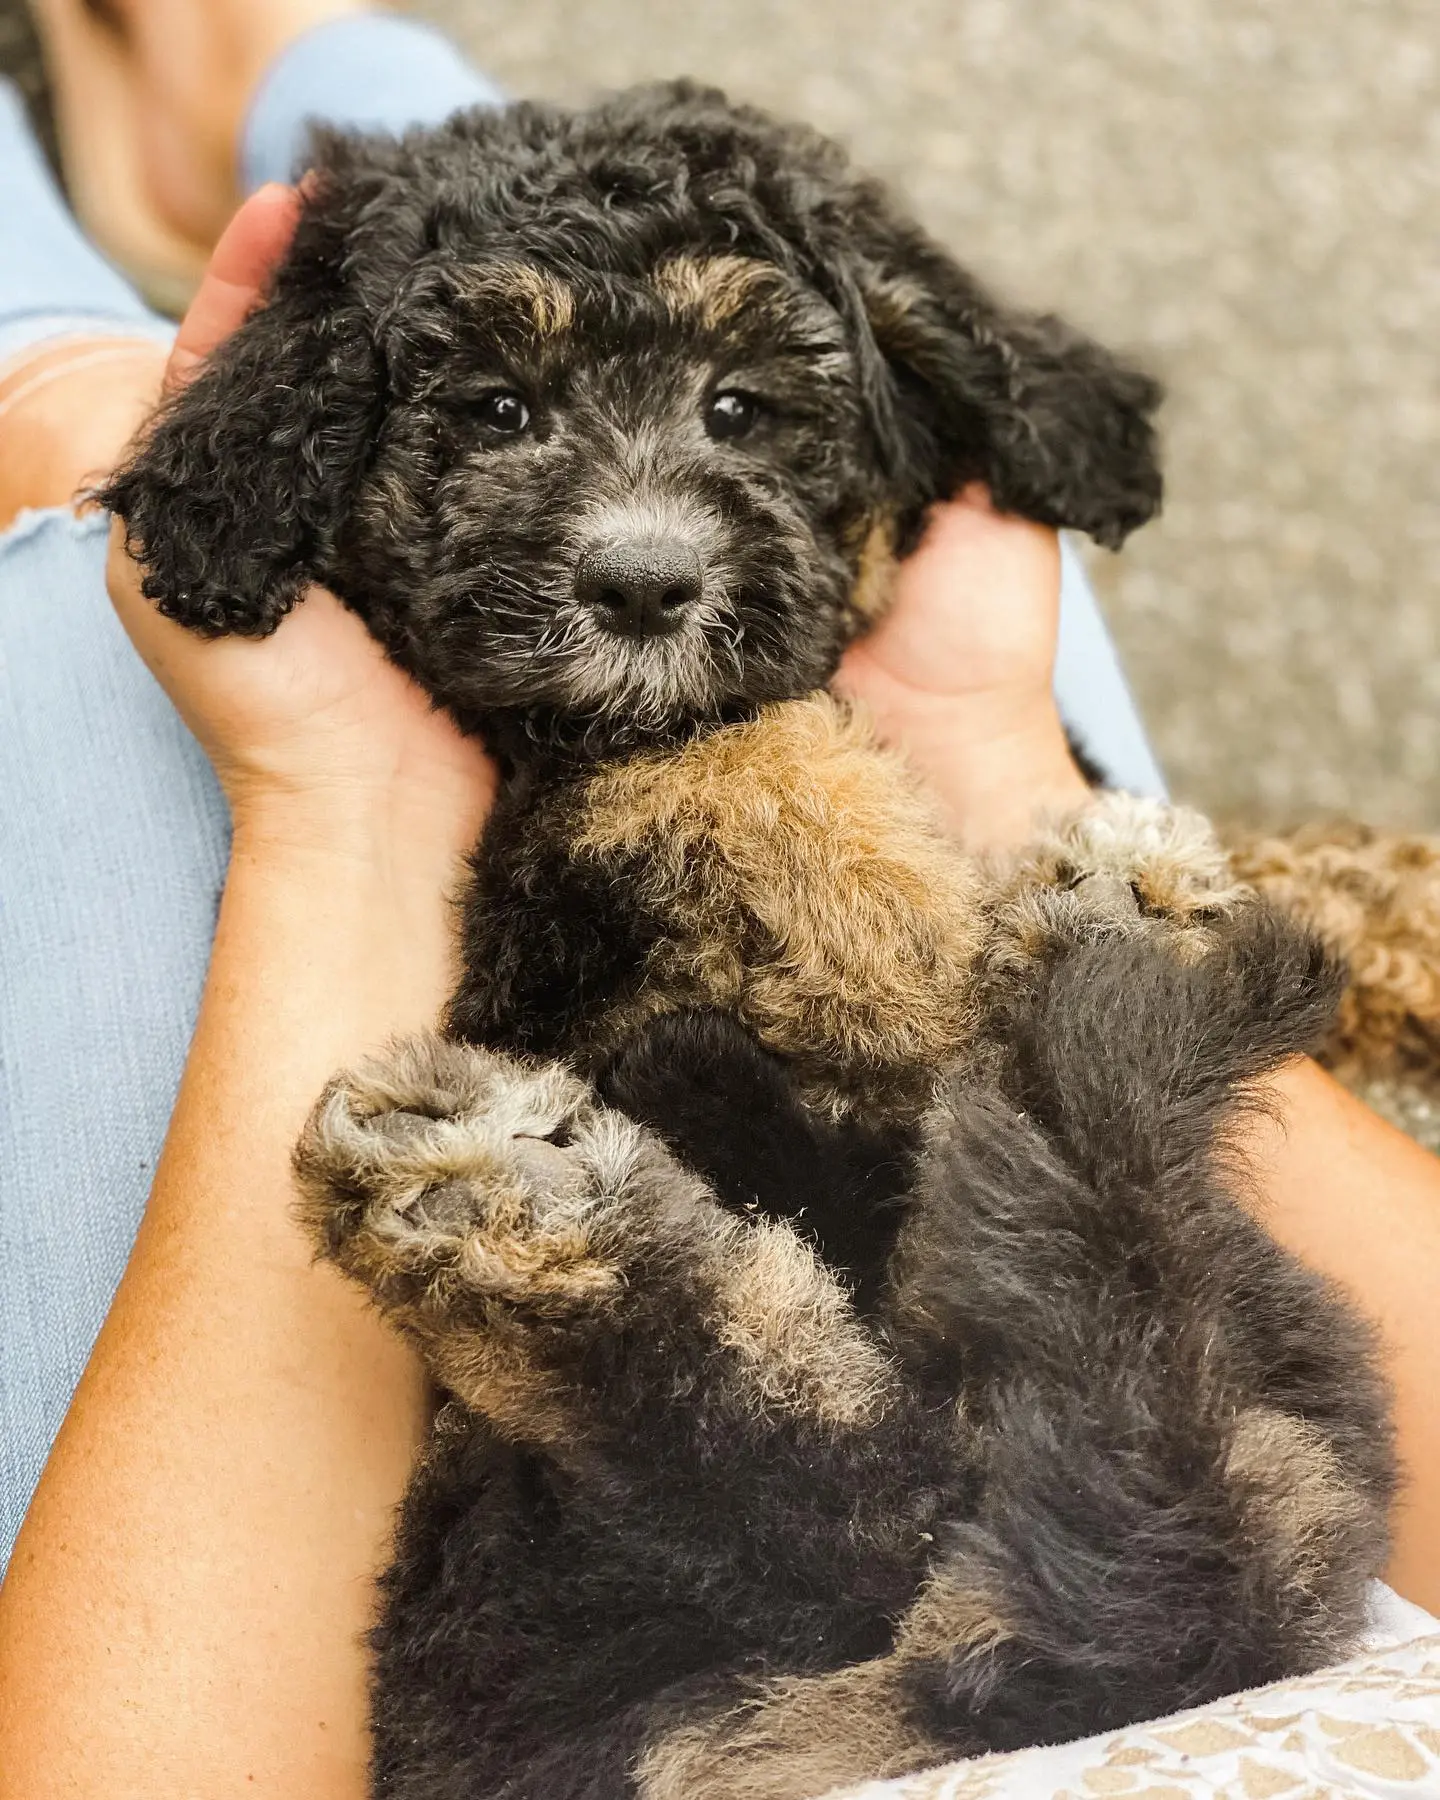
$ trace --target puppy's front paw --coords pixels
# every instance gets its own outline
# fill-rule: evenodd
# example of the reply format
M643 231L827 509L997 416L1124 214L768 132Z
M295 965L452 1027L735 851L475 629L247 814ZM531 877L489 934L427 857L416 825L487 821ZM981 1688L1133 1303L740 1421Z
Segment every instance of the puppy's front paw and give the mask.
M1161 936L1184 961L1203 956L1215 940L1215 934L1254 895L1233 877L1225 855L1208 822L1195 812L1148 798L1116 793L1101 796L1081 812L1039 836L1024 852L996 896L990 966L1026 965L1067 944L1144 932Z
M303 1218L321 1253L371 1288L382 1301L442 1311L462 1294L512 1300L576 1296L614 1285L616 1270L594 1251L587 1219L599 1197L616 1191L639 1141L638 1127L599 1106L587 1086L559 1064L529 1064L427 1034L409 1040L331 1081L312 1114L294 1157Z
M1146 797L1110 792L1039 840L1026 860L1033 879L1079 891L1129 893L1120 908L1126 914L1166 918L1178 923L1211 920L1230 913L1251 891L1234 879L1227 857L1208 821L1195 811Z

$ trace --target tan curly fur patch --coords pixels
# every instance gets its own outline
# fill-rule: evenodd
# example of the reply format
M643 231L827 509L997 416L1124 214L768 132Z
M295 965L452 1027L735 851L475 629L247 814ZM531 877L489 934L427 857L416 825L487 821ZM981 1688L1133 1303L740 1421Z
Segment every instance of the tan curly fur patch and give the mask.
M1089 877L1113 879L1130 887L1143 911L1181 921L1227 911L1245 897L1245 887L1236 877L1209 822L1197 812L1146 797L1114 792L1100 795L1070 819L1037 834L1020 861L1026 884L1064 887Z
M888 608L892 596L898 563L895 552L895 520L883 514L871 514L861 521L863 531L857 560L856 575L849 599L859 629L874 623Z
M1021 970L1046 955L1056 940L1079 927L1118 934L1146 928L1146 921L1163 920L1172 932L1172 948L1179 957L1199 958L1213 942L1205 923L1239 905L1251 892L1236 880L1208 822L1195 812L1124 793L1106 793L1085 804L1084 808L1037 831L1030 842L999 871L991 900L995 928L986 955L991 968Z
M955 1750L935 1740L910 1716L896 1687L897 1669L888 1658L844 1668L830 1675L778 1682L765 1697L708 1723L682 1727L667 1734L645 1752L636 1766L636 1788L641 1800L812 1800L847 1782L905 1774L943 1760Z
M498 305L527 315L536 337L549 338L568 330L574 321L576 308L575 294L568 284L551 272L523 262L501 262L471 266L456 273L457 297L463 305Z
M894 1368L875 1337L854 1317L849 1301L811 1247L798 1239L790 1226L758 1220L736 1233L732 1247L717 1260L718 1338L744 1358L747 1379L760 1408L806 1414L838 1427L857 1427L872 1419L893 1392Z
M843 1784L906 1774L954 1755L960 1746L936 1740L924 1727L909 1704L904 1676L912 1664L968 1651L984 1656L1009 1634L982 1596L940 1576L927 1583L901 1622L891 1654L817 1676L781 1678L766 1685L756 1697L711 1720L668 1733L646 1752L637 1766L637 1785L643 1800L809 1800Z
M1333 1450L1319 1427L1269 1407L1254 1407L1241 1414L1236 1423L1226 1466L1227 1479L1238 1481L1246 1492L1247 1514L1253 1515L1256 1541L1272 1542L1283 1560L1286 1577L1304 1587L1313 1584L1333 1562L1338 1544L1363 1521L1367 1502L1345 1482Z
M575 313L574 293L562 280L551 273L523 265L512 265L507 271L515 293L527 303L537 332L542 336L553 336L566 330L573 324Z
M961 1651L971 1656L983 1656L1013 1636L1010 1628L997 1611L992 1600L972 1584L961 1583L942 1569L926 1583L900 1623L896 1639L897 1653L911 1659L953 1655Z
M294 1154L299 1218L322 1253L373 1292L394 1324L414 1340L441 1383L502 1428L531 1441L565 1442L574 1425L549 1372L536 1364L525 1333L498 1303L521 1296L533 1305L605 1306L619 1289L618 1271L592 1247L583 1194L551 1181L544 1218L537 1217L534 1190L513 1149L571 1118L611 1163L633 1156L640 1133L625 1121L625 1142L611 1145L611 1120L594 1116L583 1084L559 1065L530 1066L422 1032L332 1081L314 1110Z
M598 773L587 789L576 853L633 867L646 902L666 924L668 934L647 974L647 989L657 1009L709 1004L732 1011L770 1048L858 1086L886 1070L932 1070L955 1053L970 1023L970 973L980 942L979 873L944 837L929 803L899 760L877 749L866 723L824 696L775 705L754 721L717 731L674 752L636 758Z
M1276 906L1306 922L1349 966L1350 982L1322 1060L1351 1083L1387 1078L1418 1082L1430 1090L1440 1089L1440 837L1387 833L1357 824L1312 825L1288 835L1232 834L1229 843L1234 869Z
M717 329L763 293L776 287L782 279L774 266L754 258L726 255L704 258L680 256L661 264L652 275L653 284L671 311L696 317L708 329Z

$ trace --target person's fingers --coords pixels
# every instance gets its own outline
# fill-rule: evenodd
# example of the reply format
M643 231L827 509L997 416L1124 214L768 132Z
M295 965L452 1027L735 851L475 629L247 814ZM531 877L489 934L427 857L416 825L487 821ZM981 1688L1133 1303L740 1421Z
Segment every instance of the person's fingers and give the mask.
M298 216L300 197L295 189L274 182L259 189L238 210L216 245L204 278L181 323L165 375L167 392L189 379L197 367L250 313L263 291L268 278L288 247Z

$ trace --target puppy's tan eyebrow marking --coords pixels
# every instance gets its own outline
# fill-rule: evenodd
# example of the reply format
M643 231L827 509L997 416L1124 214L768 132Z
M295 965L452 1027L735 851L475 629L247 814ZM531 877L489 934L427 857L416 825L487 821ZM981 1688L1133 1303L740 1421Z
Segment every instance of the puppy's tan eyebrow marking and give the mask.
M574 322L576 303L572 288L552 273L529 264L507 262L491 264L473 272L467 285L467 299L479 301L510 301L527 312L536 335L540 337L555 336L569 329Z
M754 258L724 255L706 258L678 256L660 265L651 277L654 286L672 313L697 317L703 326L713 329L725 323L764 290L774 286L777 273L771 265Z
M556 335L568 329L573 324L575 313L574 290L552 273L524 265L515 265L513 275L515 290L528 302L537 332L542 336Z

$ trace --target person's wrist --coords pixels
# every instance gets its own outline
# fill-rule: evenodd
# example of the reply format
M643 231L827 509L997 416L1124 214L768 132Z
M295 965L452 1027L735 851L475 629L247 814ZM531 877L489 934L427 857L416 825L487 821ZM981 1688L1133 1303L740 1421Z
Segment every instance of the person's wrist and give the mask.
M328 784L312 781L302 786L268 782L226 784L235 844L244 854L267 863L301 868L326 863L344 865L423 891L449 879L478 838L486 809L483 795L428 794L397 785L338 779Z
M226 886L227 902L278 920L283 931L309 933L317 955L351 972L339 979L337 997L353 1029L369 1041L432 1023L458 982L460 967L456 899L465 878L465 857L476 835L436 821L397 817L374 797L269 792L249 796L232 812L233 836Z
M1044 818L1072 812L1086 803L1092 792L1075 761L1050 692L985 690L953 695L912 696L901 716L880 717L881 736L902 750L936 796L948 826L969 850L1007 850L1024 841Z

